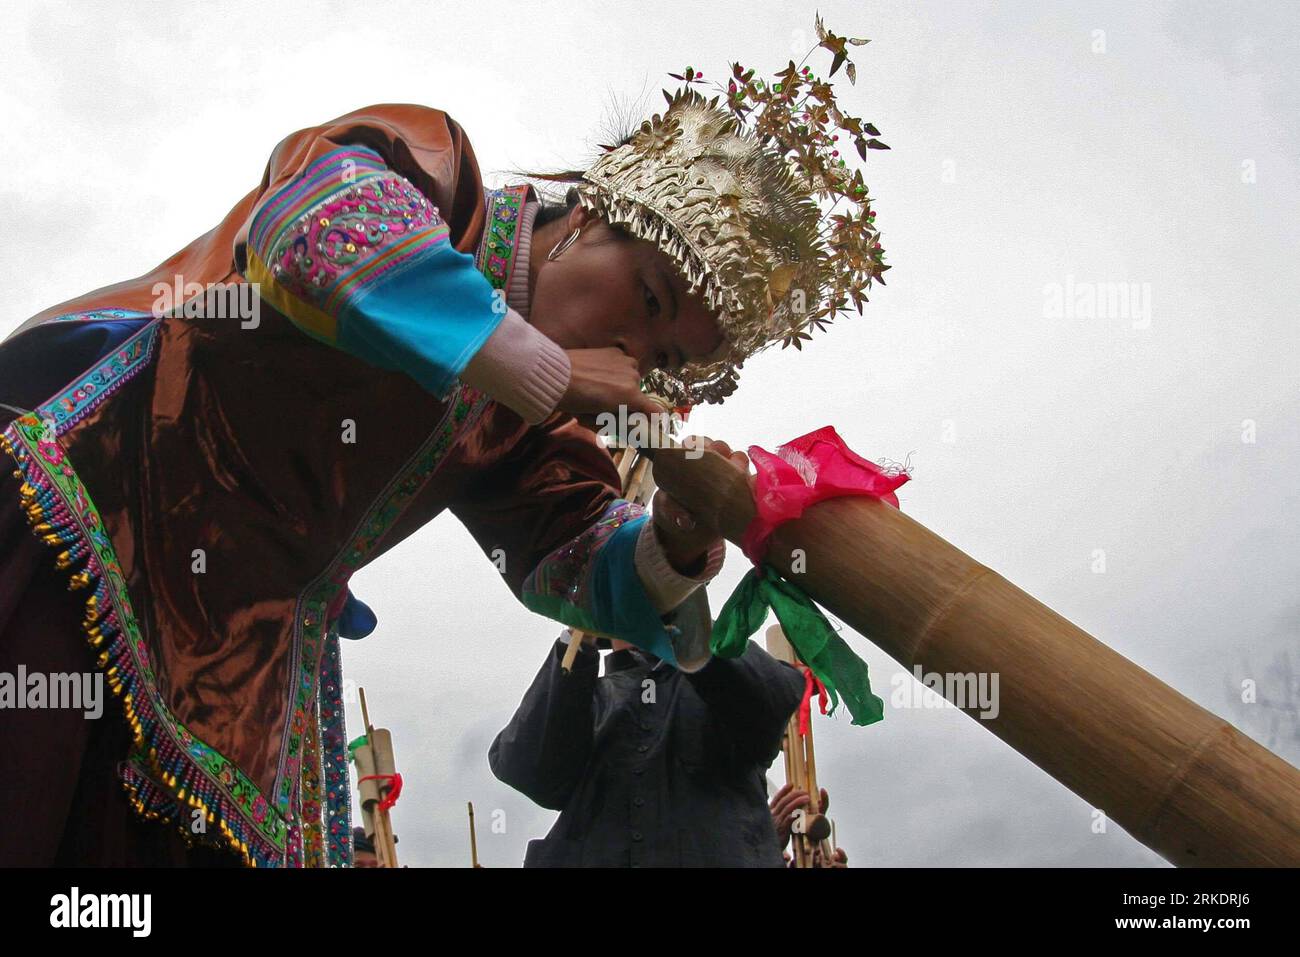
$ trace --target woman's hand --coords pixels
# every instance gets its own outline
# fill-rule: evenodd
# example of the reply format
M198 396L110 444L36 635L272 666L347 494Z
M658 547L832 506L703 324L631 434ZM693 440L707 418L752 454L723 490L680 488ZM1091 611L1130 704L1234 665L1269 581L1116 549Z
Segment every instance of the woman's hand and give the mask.
M587 420L593 415L603 412L617 414L620 406L626 406L630 422L633 414L662 415L666 412L665 408L640 389L641 378L636 359L617 347L566 350L571 366L570 380L567 391L558 404L557 409Z
M705 526L682 505L660 488L652 499L652 518L670 563L682 574L690 576L702 571L709 551L721 538L717 531ZM749 475L749 458L744 452L732 451L727 443L702 436L691 436L682 443L696 449L703 448L724 456L734 467ZM755 480L750 476L751 487Z

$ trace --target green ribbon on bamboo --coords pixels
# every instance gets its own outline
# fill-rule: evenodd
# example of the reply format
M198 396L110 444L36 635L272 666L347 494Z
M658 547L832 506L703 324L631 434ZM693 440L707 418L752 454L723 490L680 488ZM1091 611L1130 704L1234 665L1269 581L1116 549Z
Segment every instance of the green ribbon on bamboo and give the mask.
M776 616L788 640L798 656L824 685L832 702L831 715L842 697L849 710L854 725L865 726L883 719L883 701L872 692L866 663L853 652L809 597L796 585L781 577L774 567L766 562L751 568L721 609L712 630L711 649L715 655L725 658L739 657L745 650L749 638L762 626L770 609Z
M347 744L347 749L349 763L355 763L355 752L358 748L369 745L368 735L363 734Z

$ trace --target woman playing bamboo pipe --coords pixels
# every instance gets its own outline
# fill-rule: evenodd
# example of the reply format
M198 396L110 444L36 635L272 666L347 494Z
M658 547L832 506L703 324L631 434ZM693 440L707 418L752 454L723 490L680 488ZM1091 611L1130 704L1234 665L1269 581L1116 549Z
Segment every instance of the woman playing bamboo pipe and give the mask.
M724 108L690 88L578 175L564 205L542 209L531 185L485 189L467 133L444 111L411 105L370 107L289 136L274 149L261 181L218 225L149 273L45 310L0 345L0 429L15 471L0 484L0 670L62 673L101 669L121 712L90 724L73 711L15 710L0 728L0 864L220 863L213 846L258 866L347 864L351 831L337 636L364 635L375 622L348 590L349 576L446 509L461 519L525 606L580 630L623 638L685 668L707 661L707 635L674 625L675 614L720 567L723 542L660 495L648 512L620 498L618 475L602 442L574 416L613 411L660 412L643 387L677 404L725 399L746 356L825 321L883 269L860 178L835 164L825 108L788 116L759 137L742 123L753 102L776 96L748 73ZM815 196L833 192L860 205L830 254ZM791 71L786 92L819 78Z

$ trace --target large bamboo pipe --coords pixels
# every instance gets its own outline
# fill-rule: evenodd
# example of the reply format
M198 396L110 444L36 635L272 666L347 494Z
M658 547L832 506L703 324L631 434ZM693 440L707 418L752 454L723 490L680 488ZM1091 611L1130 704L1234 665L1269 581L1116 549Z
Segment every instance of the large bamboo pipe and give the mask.
M1177 865L1300 865L1300 771L1111 649L897 509L865 496L827 500L808 509L801 518L780 526L770 539L769 562L812 597L909 669L918 664L928 673L998 673L1000 701L997 717L979 722L1155 851ZM651 449L658 485L736 544L755 511L748 479L717 453L679 447ZM806 572L791 575L793 550L803 549ZM979 706L962 709L977 717Z

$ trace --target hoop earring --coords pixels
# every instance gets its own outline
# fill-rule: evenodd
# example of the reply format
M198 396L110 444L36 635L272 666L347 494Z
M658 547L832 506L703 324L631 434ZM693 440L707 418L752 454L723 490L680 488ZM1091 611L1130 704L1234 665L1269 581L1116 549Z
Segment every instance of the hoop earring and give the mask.
M580 229L576 229L554 246L547 256L548 261L554 261L575 242L580 233Z

